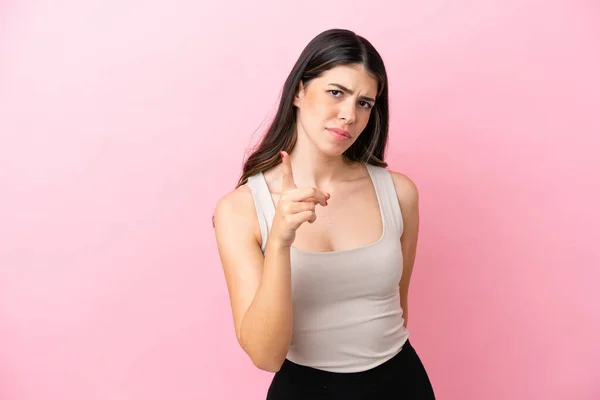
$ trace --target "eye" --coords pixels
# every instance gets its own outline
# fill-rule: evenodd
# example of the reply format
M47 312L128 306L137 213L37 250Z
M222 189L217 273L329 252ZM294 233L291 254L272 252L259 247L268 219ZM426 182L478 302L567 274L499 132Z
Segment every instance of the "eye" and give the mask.
M361 101L359 102L362 107L366 109L371 109L372 107L372 106L369 102L363 101Z
M337 90L329 90L327 91L335 97L339 97L338 94L341 95L342 93L341 91Z

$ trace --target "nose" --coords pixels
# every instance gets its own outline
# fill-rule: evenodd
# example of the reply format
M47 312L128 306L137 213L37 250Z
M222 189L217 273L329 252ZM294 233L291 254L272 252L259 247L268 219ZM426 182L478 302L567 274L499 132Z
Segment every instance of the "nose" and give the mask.
M353 99L348 98L348 99L340 104L340 109L338 114L339 118L343 120L349 125L355 122L356 116L356 111Z

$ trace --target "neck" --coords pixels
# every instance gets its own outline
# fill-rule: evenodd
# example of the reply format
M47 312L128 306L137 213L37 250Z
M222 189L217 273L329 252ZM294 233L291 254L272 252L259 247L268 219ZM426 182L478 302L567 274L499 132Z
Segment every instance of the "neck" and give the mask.
M331 156L320 152L305 134L299 129L296 143L290 155L294 179L299 186L312 186L320 188L325 188L330 186L333 181L343 179L344 175L347 175L349 163L342 155Z

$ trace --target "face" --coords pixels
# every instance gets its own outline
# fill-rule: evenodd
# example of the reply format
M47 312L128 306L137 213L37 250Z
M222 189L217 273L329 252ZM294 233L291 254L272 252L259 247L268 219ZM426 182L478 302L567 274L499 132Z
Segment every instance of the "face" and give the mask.
M323 152L330 155L340 155L348 149L357 139L368 123L376 98L378 86L377 81L367 72L363 66L338 66L326 71L320 76L309 82L305 88L301 83L293 104L297 107L298 135L303 135Z

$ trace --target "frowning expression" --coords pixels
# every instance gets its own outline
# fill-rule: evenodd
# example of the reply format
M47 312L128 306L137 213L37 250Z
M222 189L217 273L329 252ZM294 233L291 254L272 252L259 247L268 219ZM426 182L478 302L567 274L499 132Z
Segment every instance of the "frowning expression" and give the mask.
M341 154L351 146L362 132L368 123L372 109L375 103L378 86L377 80L361 65L336 66L326 71L318 77L312 80L304 87L301 83L293 104L297 107L298 134L307 136L321 151L333 155Z

